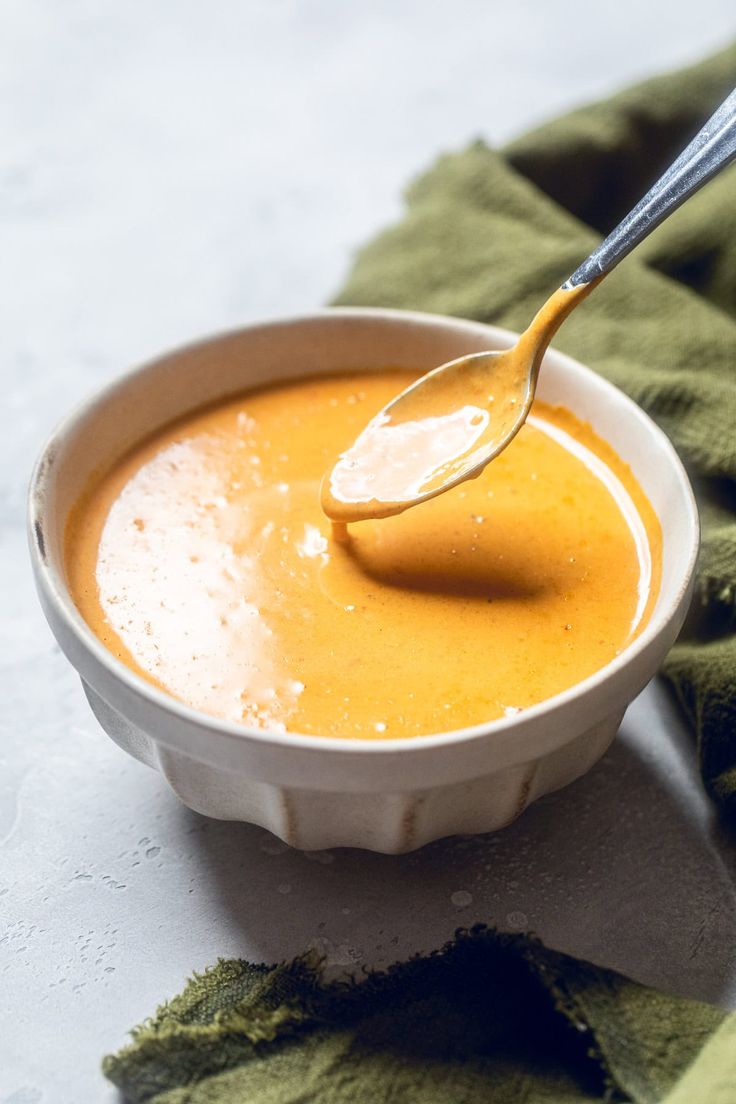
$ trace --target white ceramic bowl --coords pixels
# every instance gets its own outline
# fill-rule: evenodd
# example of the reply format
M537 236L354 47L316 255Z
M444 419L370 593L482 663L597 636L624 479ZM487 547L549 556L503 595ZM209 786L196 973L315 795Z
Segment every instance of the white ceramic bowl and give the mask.
M131 371L84 404L59 427L45 447L32 477L29 511L31 554L42 607L60 646L81 677L91 706L102 727L120 746L145 763L160 769L178 796L193 809L212 817L258 823L297 848L353 846L384 852L404 852L446 835L489 831L508 824L539 796L569 783L589 769L612 741L628 704L651 679L679 631L689 604L698 539L698 516L688 479L668 439L634 403L590 370L558 352L548 351L540 377L539 397L567 407L594 428L631 467L659 517L664 536L662 584L653 615L641 635L612 662L574 687L509 719L427 737L376 742L260 732L199 713L149 685L114 658L83 621L69 594L62 557L64 529L69 510L94 473L105 469L133 444L170 420L213 400L266 382L313 374L393 367L427 369L465 353L509 346L515 336L494 327L426 314L382 310L338 309L249 327L192 345Z

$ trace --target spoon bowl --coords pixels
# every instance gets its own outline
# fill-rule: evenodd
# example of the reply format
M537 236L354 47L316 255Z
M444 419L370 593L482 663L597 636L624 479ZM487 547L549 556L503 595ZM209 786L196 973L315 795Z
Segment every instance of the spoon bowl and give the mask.
M577 303L591 291L598 279L574 289L559 289L537 315L528 329L510 349L472 354L449 361L423 376L379 412L347 451L342 454L323 481L321 492L322 509L333 522L342 525L359 520L391 516L445 492L462 481L475 477L511 442L526 420L533 401L540 365L553 334Z
M335 522L353 521L358 507L363 517L381 518L397 514L479 474L494 457L507 446L525 422L533 397L531 375L517 344L508 350L485 352L457 358L431 371L403 392L374 417L352 447L342 455L322 485L322 503L325 513Z

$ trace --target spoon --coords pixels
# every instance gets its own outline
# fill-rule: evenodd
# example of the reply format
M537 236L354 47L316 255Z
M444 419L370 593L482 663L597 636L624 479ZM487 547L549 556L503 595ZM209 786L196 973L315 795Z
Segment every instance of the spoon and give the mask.
M344 536L349 522L390 516L438 495L476 475L513 440L526 419L533 400L542 359L553 336L571 312L636 245L698 189L736 157L736 94L734 90L670 167L622 221L543 306L511 349L466 355L431 370L383 408L326 475L321 488L322 509L332 521L335 537Z

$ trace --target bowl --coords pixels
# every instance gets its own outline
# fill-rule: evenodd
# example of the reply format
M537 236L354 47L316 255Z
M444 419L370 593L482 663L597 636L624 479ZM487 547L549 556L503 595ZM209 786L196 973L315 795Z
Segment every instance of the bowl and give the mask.
M656 604L647 627L613 661L573 687L517 715L470 728L415 738L374 742L264 732L207 716L172 698L129 670L105 648L78 613L64 578L63 539L68 512L89 481L141 439L173 419L214 400L264 383L320 373L392 368L428 369L465 353L508 347L517 336L492 326L427 314L375 309L330 309L303 316L257 324L192 344L132 370L99 392L61 424L44 448L33 473L29 499L29 537L34 573L43 609L61 649L78 672L95 716L114 742L141 761L160 770L182 802L208 817L257 823L295 847L311 850L345 845L389 853L407 852L441 836L492 831L512 822L533 800L578 778L598 760L613 739L627 706L654 675L681 627L690 601L699 534L696 506L686 474L668 438L630 399L589 369L552 349L545 356L538 393L545 402L563 405L589 424L630 466L658 516L663 532L662 582Z

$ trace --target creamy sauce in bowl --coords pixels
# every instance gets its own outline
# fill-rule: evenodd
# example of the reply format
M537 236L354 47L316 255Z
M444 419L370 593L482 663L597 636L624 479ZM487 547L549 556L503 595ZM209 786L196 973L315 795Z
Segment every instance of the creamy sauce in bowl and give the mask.
M69 586L81 613L105 645L128 667L177 698L206 713L265 730L372 739L427 735L491 721L550 698L605 665L644 628L660 585L661 536L655 514L626 465L591 430L566 411L537 403L517 437L481 476L398 516L359 524L345 544L334 541L318 495L323 472L373 415L415 377L405 372L367 372L297 381L246 394L191 414L138 446L89 489L70 515L65 541Z

